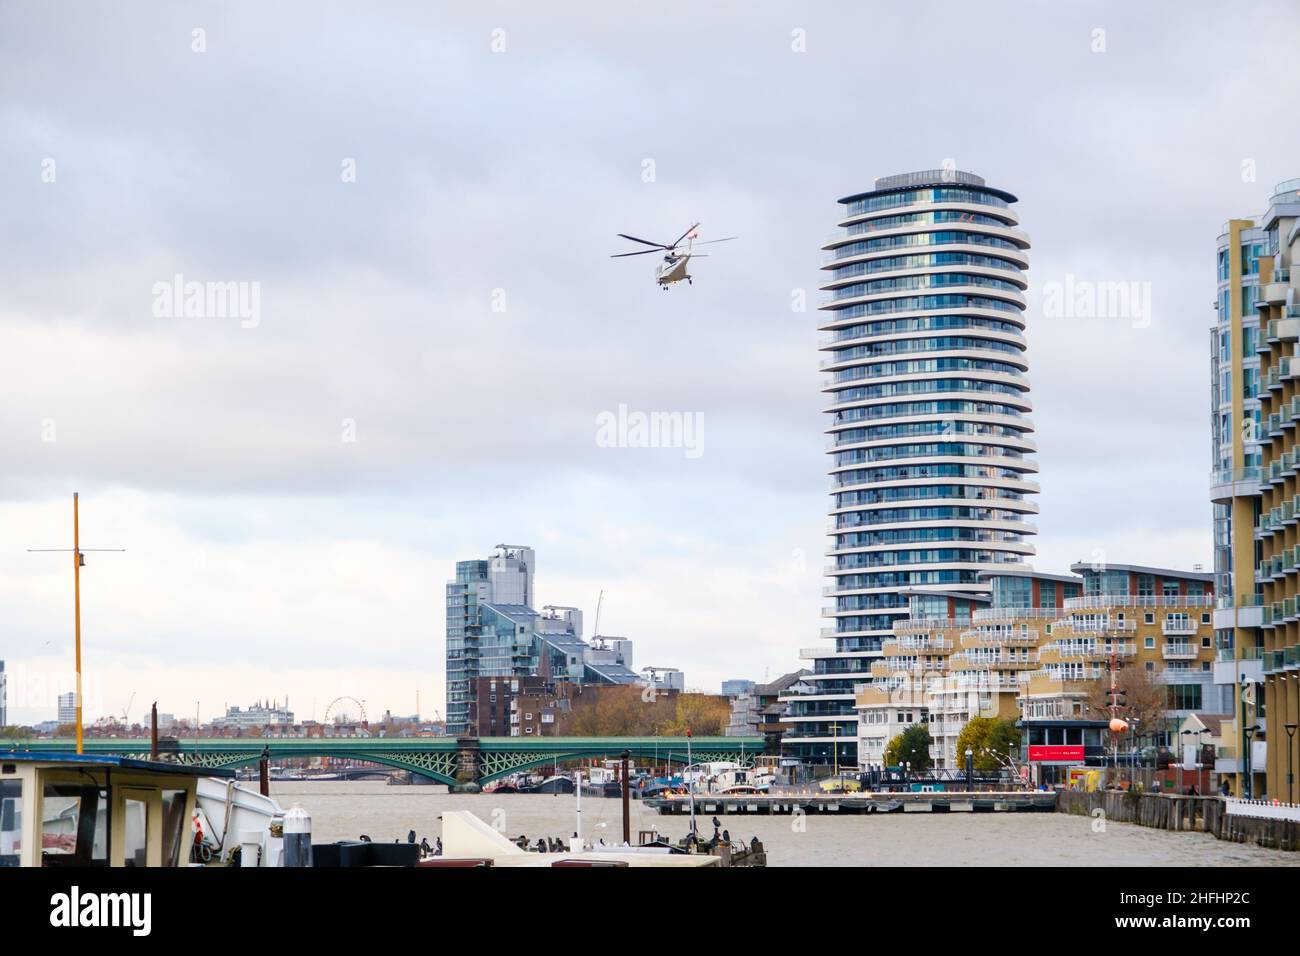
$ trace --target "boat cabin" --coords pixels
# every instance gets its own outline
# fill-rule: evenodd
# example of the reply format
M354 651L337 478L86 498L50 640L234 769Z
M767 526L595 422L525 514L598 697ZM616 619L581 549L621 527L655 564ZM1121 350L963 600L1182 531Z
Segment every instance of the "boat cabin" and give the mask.
M13 752L0 754L0 867L177 867L189 863L197 782L200 777L233 776L233 772L116 756Z

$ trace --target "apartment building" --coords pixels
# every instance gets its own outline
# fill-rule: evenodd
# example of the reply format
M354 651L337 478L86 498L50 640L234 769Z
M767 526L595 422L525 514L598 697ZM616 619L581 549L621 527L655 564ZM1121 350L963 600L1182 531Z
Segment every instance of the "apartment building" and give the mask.
M955 743L964 726L975 716L1018 719L1023 732L1024 756L1043 780L1052 777L1051 768L1099 760L1109 738L1101 732L1106 722L1096 705L1113 672L1132 666L1149 675L1150 696L1158 702L1149 727L1129 715L1144 746L1178 748L1178 728L1189 715L1231 713L1232 694L1214 682L1214 574L1134 565L1095 566L1079 562L1065 575L1016 570L983 573L990 597L950 603L957 617L923 617L927 603L914 602L915 616L895 626L895 637L882 642L883 657L872 665L873 682L858 689L859 751L866 766L878 763L890 738L912 723L926 722L934 741L931 756L937 768L960 767Z
M949 593L967 596L982 594L981 570L1020 566L1033 554L1035 472L1024 319L1028 238L1018 227L1015 196L966 171L935 169L877 178L872 189L842 198L837 232L824 243L825 299L821 305L828 422L831 495L826 597L824 646L800 651L813 664L807 682L814 692L784 697L790 727L783 746L785 754L810 763L852 765L856 753L855 686L872 681L883 642L893 637L895 624L909 616L910 590L923 589L938 603Z
M1300 449L1295 426L1300 419L1300 308L1291 276L1300 247L1300 178L1279 184L1264 214L1254 220L1231 220L1219 241L1219 325L1226 313L1230 342L1239 341L1244 353L1254 348L1258 359L1257 374L1242 387L1254 385L1258 405L1242 429L1244 478L1258 489L1247 501L1252 504L1256 523L1232 525L1230 557L1254 557L1251 577L1235 580L1234 628L1222 634L1223 643L1231 639L1232 669L1221 676L1230 678L1237 698L1230 733L1235 747L1223 755L1238 771L1238 790L1244 796L1268 796L1291 803L1296 800L1295 767L1300 760L1300 635L1300 538L1296 525L1300 502ZM1257 630L1241 620L1246 615L1259 622ZM1257 480L1248 470L1257 466Z
M1277 185L1263 216L1228 222L1218 240L1218 319L1212 367L1214 374L1216 476L1212 487L1216 525L1216 570L1230 578L1230 599L1216 616L1216 637L1225 658L1218 678L1235 696L1232 721L1223 728L1221 771L1232 771L1237 794L1295 802L1297 791L1293 775L1300 756L1300 599L1300 452L1296 426L1300 419L1300 305L1292 275L1300 248L1300 179Z
M855 703L859 714L860 758L866 766L879 765L888 740L914 722L925 721L933 739L931 758L938 769L960 767L955 742L972 717L1017 718L1017 701L1024 675L1037 664L1037 648L1043 633L1042 623L1062 615L1064 601L1082 592L1081 578L1019 569L981 572L979 579L987 592L975 595L952 593L937 599L933 592L910 592L911 617L895 625L894 636L882 642L882 658L872 663L872 684L859 689Z

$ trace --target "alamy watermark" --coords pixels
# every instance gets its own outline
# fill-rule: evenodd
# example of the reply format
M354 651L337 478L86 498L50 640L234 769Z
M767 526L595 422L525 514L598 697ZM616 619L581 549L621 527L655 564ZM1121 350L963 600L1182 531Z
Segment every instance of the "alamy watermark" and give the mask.
M596 416L596 445L602 448L656 448L683 449L686 459L697 459L703 456L703 412L631 411L626 404L620 404L615 412L603 411Z
M1068 272L1062 281L1048 281L1043 286L1043 314L1050 318L1083 319L1119 319L1131 322L1134 328L1146 328L1151 325L1152 315L1151 282L1129 280L1111 281L1095 281L1076 278L1074 274Z
M182 273L176 273L171 281L155 282L151 289L153 297L152 312L156 318L199 318L238 319L242 328L256 328L260 323L260 283L256 281L187 281Z

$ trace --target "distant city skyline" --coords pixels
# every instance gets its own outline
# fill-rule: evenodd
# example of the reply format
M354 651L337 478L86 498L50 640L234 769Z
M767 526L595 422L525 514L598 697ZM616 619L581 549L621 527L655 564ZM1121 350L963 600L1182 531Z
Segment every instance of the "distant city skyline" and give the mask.
M1040 491L1035 568L1048 573L1114 553L1173 568L1213 567L1207 436L1209 330L1215 324L1215 237L1226 220L1265 207L1274 184L1295 175L1300 133L1259 90L1285 90L1299 11L1277 2L1232 11L1192 2L1176 17L1115 2L1072 8L1006 3L997 16L918 18L911 4L808 8L758 2L740 16L684 4L618 12L597 3L556 13L514 3L481 12L396 4L377 10L303 4L187 10L166 6L0 8L0 165L6 184L0 367L6 469L0 481L0 658L6 662L9 722L48 721L72 683L72 586L68 567L25 549L71 546L70 494L80 491L83 544L127 548L110 560L89 554L82 578L86 719L139 712L154 700L177 720L288 693L301 713L345 694L397 713L444 709L445 583L459 560L497 541L527 541L543 555L536 587L593 613L602 590L601 630L635 637L640 660L681 665L694 688L790 674L823 625L827 473L818 350L820 249L838 197L868 190L878 175L953 165L1013 191L1033 244L1025 311ZM672 236L698 220L702 239L738 235L665 294L642 259L611 261L620 233ZM657 413L680 413L694 428L689 447L643 447L601 424ZM1135 291L1119 315L1091 294L1110 284ZM1005 86L974 79L1014 63Z

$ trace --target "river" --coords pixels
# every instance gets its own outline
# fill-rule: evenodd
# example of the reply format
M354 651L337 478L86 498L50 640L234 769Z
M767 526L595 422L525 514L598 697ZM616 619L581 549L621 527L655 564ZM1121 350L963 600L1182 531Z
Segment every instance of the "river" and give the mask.
M761 838L771 866L971 865L982 866L1300 866L1300 854L1217 840L1205 834L1171 832L1112 822L1099 832L1093 818L1047 813L901 814L791 817L753 816L719 817L734 839ZM518 835L568 837L576 825L574 795L451 794L439 786L390 786L378 781L353 782L273 783L272 794L285 808L299 802L311 815L314 842L354 839L363 833L378 841L405 840L409 829L433 843L440 832L439 813L453 809L471 810L512 839ZM621 801L584 796L581 803L584 837L615 842L621 839ZM688 826L684 817L662 817L631 801L632 833L657 826L673 839L683 836ZM711 817L701 816L700 833L712 834Z

